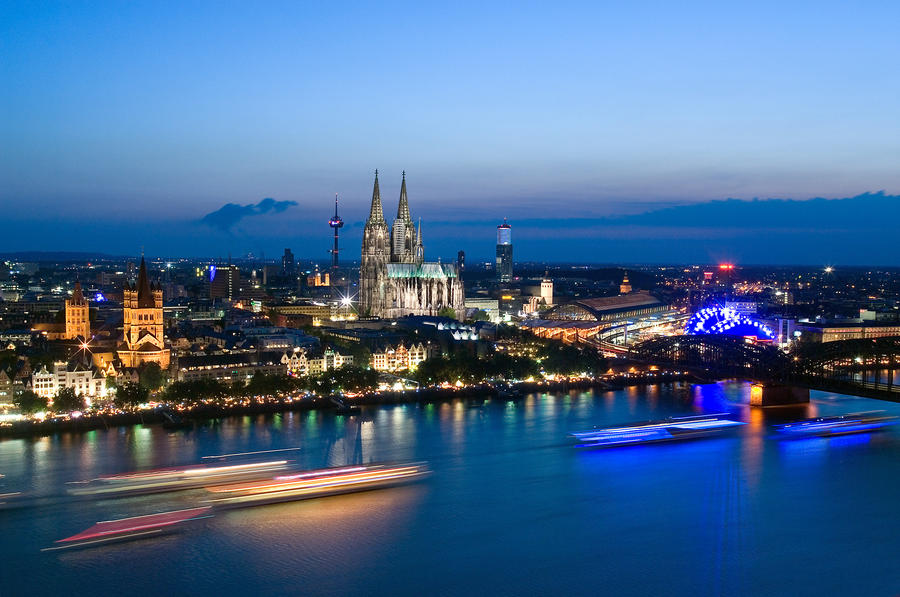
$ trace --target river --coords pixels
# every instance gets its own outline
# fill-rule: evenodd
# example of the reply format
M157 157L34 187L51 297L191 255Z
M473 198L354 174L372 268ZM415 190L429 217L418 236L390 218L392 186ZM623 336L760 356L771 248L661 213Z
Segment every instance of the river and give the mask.
M750 388L743 382L705 385L673 384L603 392L534 394L517 403L460 401L438 404L365 407L360 415L343 417L320 411L225 419L190 431L168 432L158 427L134 427L0 442L0 491L25 491L49 497L32 506L0 512L0 595L329 595L576 595L894 595L900 593L900 515L900 425L883 432L827 439L779 440L772 437L770 423L789 418L878 409L900 415L899 404L814 392L809 406L758 410L745 405ZM287 454L299 469L385 461L427 461L433 473L426 481L399 488L223 512L172 535L87 549L46 553L40 550L99 521L188 507L201 498L197 492L80 503L63 497L66 483L116 473L200 462L203 456L298 447ZM727 436L677 443L581 452L566 442L567 432L594 426L726 410L748 423Z

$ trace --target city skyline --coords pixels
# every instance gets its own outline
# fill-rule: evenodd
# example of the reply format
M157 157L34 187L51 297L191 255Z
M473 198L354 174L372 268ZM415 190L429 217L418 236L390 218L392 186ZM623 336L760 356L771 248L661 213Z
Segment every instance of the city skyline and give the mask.
M646 212L608 217L568 219L549 217L526 217L508 220L516 232L516 261L529 262L604 264L704 264L730 262L753 265L899 266L900 260L890 234L891 223L900 215L900 197L879 192L839 199L782 200L725 200L660 207ZM96 221L80 224L77 231L60 230L58 221L46 219L25 229L12 228L0 250L1 255L68 253L84 255L175 257L237 259L253 254L256 258L279 259L285 247L293 249L297 259L330 262L333 234L328 222L334 211L324 213L326 220L308 217L309 234L297 233L288 214L312 212L308 205L266 199L246 205L229 204L193 222L130 221L127 228ZM493 262L497 221L430 219L431 211L419 207L420 200L413 192L418 214L427 219L428 254L447 260L463 249L473 264ZM358 262L364 220L340 208L347 225L341 235L341 262ZM17 232L28 238L16 243ZM393 196L389 182L386 197ZM332 198L326 204L333 210Z
M182 594L439 595L900 595L893 553L900 551L897 466L900 461L900 164L899 3L716 1L454 3L167 0L7 1L0 8L0 437L0 593L12 595Z
M1 191L12 224L0 250L79 250L165 254L280 253L285 246L321 246L303 257L327 257L332 196L340 192L347 247L360 241L371 172L382 170L386 197L398 196L400 171L407 170L418 213L430 223L428 253L449 258L462 248L475 260L492 258L492 229L506 216L516 228L517 259L559 261L685 262L726 258L750 262L898 264L887 245L879 245L864 222L838 231L846 251L816 245L822 231L803 231L802 218L756 228L755 239L775 238L770 247L747 247L748 232L719 231L712 244L707 228L681 223L671 230L635 223L638 214L723 200L845 198L884 190L883 206L893 210L900 187L898 119L891 100L900 86L891 62L899 47L889 28L899 8L876 2L847 15L830 2L809 7L755 4L752 10L714 5L602 7L576 4L554 10L525 6L515 13L494 7L397 7L380 10L269 4L266 11L208 5L101 5L8 5L1 9L7 56L1 71L13 84L3 95ZM258 209L258 215L223 229L206 219L230 204Z

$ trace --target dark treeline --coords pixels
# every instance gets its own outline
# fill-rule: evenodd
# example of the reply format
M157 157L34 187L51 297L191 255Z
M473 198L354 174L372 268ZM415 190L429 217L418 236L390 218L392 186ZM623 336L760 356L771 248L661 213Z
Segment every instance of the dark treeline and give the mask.
M606 371L609 363L594 350L565 344L557 340L542 339L510 326L500 326L497 331L499 341L515 348L515 355L493 349L479 356L472 346L464 344L447 354L427 359L411 372L398 372L398 376L411 378L425 387L447 383L478 384L487 381L519 381L551 375L587 375L597 377ZM133 408L151 401L185 405L213 402L223 404L229 400L259 397L282 397L307 393L326 396L336 393L363 393L378 390L380 374L377 370L356 366L346 366L310 376L294 376L257 373L245 384L231 384L215 379L204 379L166 383L166 373L154 364L141 369L139 383L129 382L115 386L114 405L119 408ZM60 413L86 409L85 399L69 388L62 388L54 398L50 410ZM13 399L21 413L34 413L48 409L48 400L27 391Z
M347 366L330 370L318 375L304 376L271 375L257 372L246 385L235 384L231 385L218 380L206 379L174 382L156 396L157 401L188 404L207 400L222 401L232 398L246 398L258 396L274 396L310 392L322 395L327 395L337 392L360 392L375 390L378 384L378 371L352 366ZM134 395L125 405L135 405L147 401L143 397Z
M501 352L492 352L481 358L463 351L429 359L419 365L413 375L416 380L425 385L456 382L475 383L487 380L522 380L543 375L579 375L585 373L591 376L599 376L607 370L609 364L596 350L564 344L560 341L538 338L532 335L524 336L517 330L508 326L503 326L497 331L500 339L516 340L520 348L524 348L534 356L514 356Z
M492 351L482 356L476 356L464 348L439 357L433 357L420 364L413 372L399 374L410 377L424 386L461 382L469 384L492 380L516 381L544 375L579 375L585 373L594 377L606 372L608 362L594 350L565 344L559 341L539 338L511 326L501 326L498 330L498 339L512 341L531 356L513 356L502 352ZM376 390L379 384L379 372L357 366L346 366L316 375L297 377L256 373L246 385L231 385L212 379L174 382L156 394L156 400L170 403L189 404L207 400L222 401L233 398L248 398L258 396L278 396L309 392L322 396L340 392L368 392ZM118 406L131 406L147 402L148 398L146 387L127 383L118 393L116 401Z

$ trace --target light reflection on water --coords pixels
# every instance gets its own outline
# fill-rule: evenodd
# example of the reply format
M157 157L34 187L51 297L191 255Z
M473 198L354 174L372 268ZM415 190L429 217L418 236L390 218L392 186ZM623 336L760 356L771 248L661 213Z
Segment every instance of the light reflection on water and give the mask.
M772 438L771 424L792 418L879 409L900 415L900 405L815 393L809 406L760 410L747 407L748 385L725 383L700 386L663 386L599 393L532 394L517 402L468 402L364 408L361 414L342 418L321 411L225 419L188 432L169 433L157 427L137 427L0 443L0 491L27 490L59 497L66 482L126 471L200 462L202 456L300 446L290 457L298 469L384 461L428 461L435 474L423 483L394 489L222 513L181 534L61 555L40 554L38 549L101 520L187 507L203 496L201 491L96 502L55 501L37 508L0 512L0 594L170 593L268 594L569 594L588 591L621 595L668 594L892 594L900 590L890 554L900 552L900 529L894 507L900 488L900 434L896 428L881 434L782 441ZM728 436L705 440L597 451L577 451L566 443L565 433L589 427L702 412L728 412L749 423ZM36 590L26 570L43 570L41 590Z

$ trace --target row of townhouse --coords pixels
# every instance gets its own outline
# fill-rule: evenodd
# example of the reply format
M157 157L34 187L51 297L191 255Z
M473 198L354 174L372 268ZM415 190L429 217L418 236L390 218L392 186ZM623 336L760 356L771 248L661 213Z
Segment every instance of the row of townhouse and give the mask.
M390 372L404 370L412 370L429 357L429 349L423 342L413 343L407 346L402 342L396 345L387 345L372 351L370 364L373 369Z
M272 375L288 375L301 376L317 374L353 363L353 356L329 349L316 356L310 356L305 349L297 348L290 352L276 351L260 351L178 357L177 378L180 382L203 379L214 379L229 384L248 382L257 372Z
M319 355L310 357L305 349L299 348L290 353L284 353L281 362L285 365L288 375L315 375L330 370L353 364L353 356L331 349L326 349Z
M105 374L97 368L80 365L72 366L63 361L55 361L50 370L45 366L32 374L31 383L31 389L40 396L51 400L61 388L72 388L77 395L84 396L89 407L95 401L106 398L108 394Z

